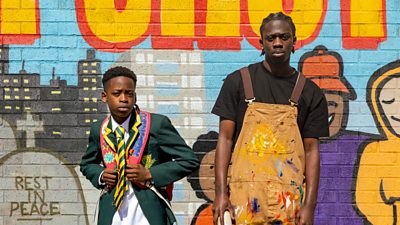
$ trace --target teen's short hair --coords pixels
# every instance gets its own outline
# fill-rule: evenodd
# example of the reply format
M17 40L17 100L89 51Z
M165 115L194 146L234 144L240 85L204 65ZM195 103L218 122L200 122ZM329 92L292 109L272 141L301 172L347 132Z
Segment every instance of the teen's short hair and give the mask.
M296 29L291 17L286 15L281 12L276 12L278 13L271 13L266 17L264 18L260 27L260 34L262 38L262 31L265 25L271 21L276 20L286 21L289 25L292 31L293 36L296 36Z
M125 67L120 66L116 66L109 69L105 72L102 79L103 86L105 89L105 86L108 80L113 79L111 78L122 76L130 78L134 81L134 84L136 84L137 80L136 74L131 70Z

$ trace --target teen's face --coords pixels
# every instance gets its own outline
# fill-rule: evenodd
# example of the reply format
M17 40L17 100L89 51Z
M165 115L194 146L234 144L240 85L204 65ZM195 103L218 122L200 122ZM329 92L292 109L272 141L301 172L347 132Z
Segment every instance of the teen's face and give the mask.
M265 52L265 57L272 63L276 63L289 62L292 49L295 44L296 39L297 38L293 36L292 31L288 22L281 20L273 20L265 24L261 33L263 38L259 41L262 45Z
M344 113L344 101L342 96L338 94L329 93L325 93L325 96L328 103L329 127L329 132L330 136L335 136L341 129L343 125Z
M122 76L118 76L111 79L107 81L105 91L102 92L102 101L107 103L112 116L118 123L123 123L126 119L131 113L133 109L136 102L136 97L135 90L136 86L131 78L126 77Z

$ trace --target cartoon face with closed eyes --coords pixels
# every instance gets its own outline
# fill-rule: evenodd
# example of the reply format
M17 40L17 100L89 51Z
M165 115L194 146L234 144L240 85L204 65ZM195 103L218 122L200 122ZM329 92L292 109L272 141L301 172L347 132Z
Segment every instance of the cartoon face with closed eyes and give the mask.
M380 92L377 93L377 100L379 110L382 114L382 118L385 125L396 136L400 137L400 92L399 88L400 82L400 74L388 77L381 83Z

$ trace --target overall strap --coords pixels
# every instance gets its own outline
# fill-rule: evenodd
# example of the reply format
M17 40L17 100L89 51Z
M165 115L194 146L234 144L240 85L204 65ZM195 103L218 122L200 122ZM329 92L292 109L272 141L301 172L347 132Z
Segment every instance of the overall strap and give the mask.
M240 69L241 76L243 83L245 95L245 101L249 103L252 103L255 99L254 95L253 88L249 71L248 67L244 67Z
M299 105L298 104L298 102L300 98L301 94L305 84L306 79L305 79L304 75L300 72L299 73L296 82L296 83L291 96L289 100L290 104L293 106Z

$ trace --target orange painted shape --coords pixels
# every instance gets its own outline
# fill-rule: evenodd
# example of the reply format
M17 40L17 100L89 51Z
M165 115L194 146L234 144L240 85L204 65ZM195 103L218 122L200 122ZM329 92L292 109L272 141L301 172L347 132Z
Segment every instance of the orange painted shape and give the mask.
M212 204L209 205L209 206L201 211L196 218L195 223L193 224L198 225L208 225L213 224L213 219Z
M339 78L339 64L337 60L334 56L328 55L324 55L326 56L311 57L307 58L304 62L304 64L302 72L306 77L326 76L330 76L334 77Z
M306 58L303 63L302 72L305 77L310 79L320 87L320 88L329 90L345 92L346 93L351 93L348 89L340 79L340 65L337 58L335 56L327 54L323 54L323 50L319 50L322 51L317 53L321 55L317 55L310 57Z

